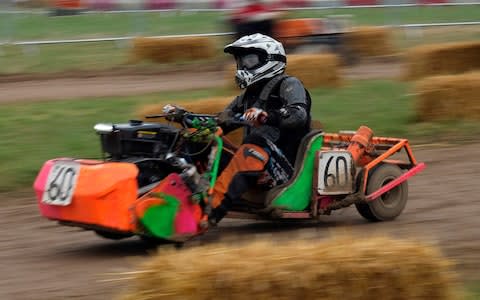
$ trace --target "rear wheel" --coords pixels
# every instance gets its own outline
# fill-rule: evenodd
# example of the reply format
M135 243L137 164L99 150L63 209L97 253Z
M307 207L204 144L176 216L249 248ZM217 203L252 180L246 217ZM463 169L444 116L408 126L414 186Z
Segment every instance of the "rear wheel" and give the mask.
M408 184L406 180L404 182L371 202L356 203L355 205L361 216L371 221L383 221L392 220L399 216L404 209L408 198ZM367 195L377 190L402 175L402 171L398 166L389 164L382 164L373 170L370 175L368 180L366 193Z

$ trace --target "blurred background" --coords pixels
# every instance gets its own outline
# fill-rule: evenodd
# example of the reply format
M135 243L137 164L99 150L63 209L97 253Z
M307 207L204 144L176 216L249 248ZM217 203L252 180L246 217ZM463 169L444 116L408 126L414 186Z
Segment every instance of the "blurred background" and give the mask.
M132 39L137 36L206 35L221 37L236 30L239 21L247 21L249 14L260 14L262 9L269 10L278 14L263 17L277 20L313 18L321 19L322 25L311 23L296 24L285 22L276 26L279 35L309 35L311 40L322 40L321 34L333 31L343 33L357 26L380 26L392 29L393 38L387 42L396 47L389 52L397 52L416 45L441 41L456 41L478 39L479 0L345 0L259 1L264 8L255 8L250 11L242 9L256 1L189 1L147 0L141 1L125 0L21 0L12 1L2 0L0 4L0 61L2 65L0 75L23 72L53 72L69 69L107 69L124 64L128 59L128 48L132 46ZM333 44L343 43L345 39L333 37ZM292 26L303 27L294 32L287 31ZM324 36L322 44L329 44L328 36ZM365 39L364 44L372 43Z

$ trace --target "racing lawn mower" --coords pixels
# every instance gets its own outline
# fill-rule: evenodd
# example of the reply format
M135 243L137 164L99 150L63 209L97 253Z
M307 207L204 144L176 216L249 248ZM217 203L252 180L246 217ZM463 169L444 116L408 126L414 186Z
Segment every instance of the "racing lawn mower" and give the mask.
M224 138L216 115L196 114L180 109L170 114L149 116L153 118L163 118L181 124L181 129L169 124L132 120L125 124L97 124L94 128L100 137L103 156L102 160L58 158L45 162L34 183L39 208L42 215L63 225L75 226L94 231L105 238L118 239L136 235L148 240L165 240L175 242L182 242L208 231L207 215L210 210L211 193L221 168L222 151L235 148ZM274 186L260 186L244 195L245 201L234 207L227 217L261 219L281 221L288 219L314 219L354 204L362 216L371 221L385 221L394 219L402 213L408 198L408 179L423 169L426 164L417 162L407 139L375 137L368 127L362 126L355 132L325 133L320 130L313 130L303 138L296 157L293 176L285 183ZM246 125L243 121L231 120L239 124Z

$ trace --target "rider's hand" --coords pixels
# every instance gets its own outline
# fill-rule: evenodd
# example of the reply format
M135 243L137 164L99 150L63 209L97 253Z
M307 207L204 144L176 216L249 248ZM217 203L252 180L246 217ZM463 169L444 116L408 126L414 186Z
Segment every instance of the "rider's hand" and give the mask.
M177 112L181 110L182 110L182 108L176 105L168 104L163 107L162 112L166 114L172 114Z
M263 124L265 123L268 117L268 113L267 112L263 110L258 108L253 107L248 109L247 109L245 113L243 114L242 119L254 123L252 124L259 126L257 125Z
M176 122L180 122L183 114L183 113L187 111L183 108L179 106L170 104L168 104L164 106L162 110L164 114L167 114L166 119L166 120Z

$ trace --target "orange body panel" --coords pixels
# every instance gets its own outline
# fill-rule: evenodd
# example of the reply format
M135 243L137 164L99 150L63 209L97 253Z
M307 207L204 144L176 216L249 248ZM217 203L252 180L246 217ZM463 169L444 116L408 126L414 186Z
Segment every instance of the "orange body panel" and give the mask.
M80 224L91 225L121 231L133 232L136 228L134 213L132 209L137 197L137 181L138 169L134 164L128 163L105 163L101 161L90 161L74 160L80 164L80 169L77 182L71 203L67 206L51 205L42 202L42 197L45 190L48 174L55 161L55 160L45 163L34 184L40 210L45 217L56 220L72 222Z

